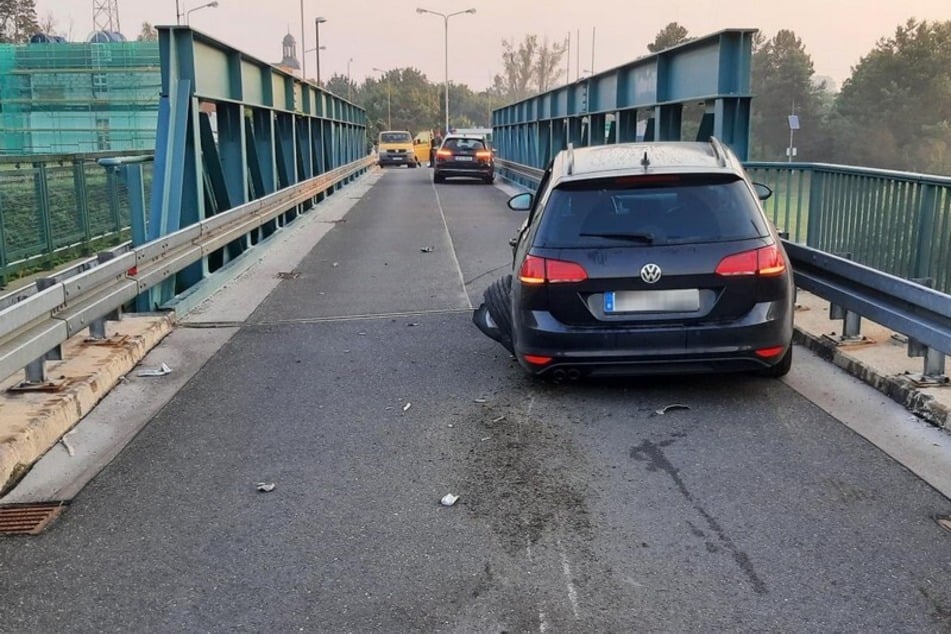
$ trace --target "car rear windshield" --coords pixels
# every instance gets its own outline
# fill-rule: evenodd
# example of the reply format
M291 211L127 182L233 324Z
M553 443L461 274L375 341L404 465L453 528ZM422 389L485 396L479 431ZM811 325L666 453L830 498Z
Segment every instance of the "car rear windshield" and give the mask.
M409 132L382 132L380 135L380 143L412 143L412 137Z
M584 247L629 244L656 245L730 241L768 236L768 230L754 198L745 182L730 175L660 175L656 176L637 176L566 183L552 191L544 210L534 244L543 247Z
M471 150L473 151L485 149L485 144L481 139L463 138L447 138L443 144L443 148L455 150Z

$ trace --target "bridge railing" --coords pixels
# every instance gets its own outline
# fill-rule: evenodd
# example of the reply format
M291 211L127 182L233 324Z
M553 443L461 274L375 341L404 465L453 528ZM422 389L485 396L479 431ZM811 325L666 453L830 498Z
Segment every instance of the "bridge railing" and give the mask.
M81 154L0 156L0 287L10 278L28 269L49 269L60 255L74 257L89 254L94 249L118 243L129 236L129 209L123 183L97 164L98 159L124 156L132 152L102 152ZM150 169L145 172L147 184L151 177Z
M788 232L791 240L829 253L840 254L872 268L911 280L929 280L934 288L944 293L951 293L951 178L902 172L816 163L773 163L747 162L746 167L752 178L773 188L775 194L763 205L776 226Z
M23 389L44 389L48 383L44 371L44 361L61 358L60 345L88 328L91 339L104 338L104 321L135 299L232 243L257 231L280 216L288 217L295 209L290 223L326 196L330 196L369 168L375 161L375 157L367 156L300 183L247 203L141 245L124 244L57 275L37 280L36 285L0 297L0 382L25 367L27 380L20 384ZM253 257L253 252L247 251L243 261Z
M951 354L951 296L945 291L933 289L934 279L927 276L915 281L827 251L809 243L811 238L821 245L833 240L827 233L839 228L851 239L833 242L839 246L864 245L877 237L877 248L899 255L881 260L889 263L902 262L908 267L925 262L943 264L943 270L923 269L947 276L950 220L948 188L951 180L912 174L827 165L751 163L748 168L755 180L771 186L775 192L765 207L775 224L790 237L784 242L798 286L828 300L837 316L844 320L843 337L858 337L861 316L908 336L908 356L924 357L924 366L919 381L945 383L945 355ZM534 188L540 180L544 170L497 158L497 168L501 176L523 187ZM927 237L935 242L926 246L928 258L908 257L908 251ZM868 223L869 238L859 237L864 223ZM871 186L868 194L860 191L862 182ZM911 229L898 227L901 221L914 224ZM897 205L893 209L885 206L886 201ZM895 235L889 243L889 230Z

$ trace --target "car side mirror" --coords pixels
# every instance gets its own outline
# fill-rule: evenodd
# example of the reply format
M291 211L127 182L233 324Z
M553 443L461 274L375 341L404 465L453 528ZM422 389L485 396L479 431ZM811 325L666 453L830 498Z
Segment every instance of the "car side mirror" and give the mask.
M752 184L757 196L759 200L764 201L771 197L773 193L773 190L767 186L763 184L754 182Z
M534 197L532 193L525 192L516 195L510 198L508 202L508 207L514 211L528 211L531 209Z

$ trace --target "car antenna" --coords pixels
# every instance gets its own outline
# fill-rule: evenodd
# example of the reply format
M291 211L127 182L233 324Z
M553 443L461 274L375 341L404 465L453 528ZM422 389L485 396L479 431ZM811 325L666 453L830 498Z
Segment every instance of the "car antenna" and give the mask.
M645 172L650 166L650 162L647 151L645 149L643 157L640 163L644 170Z

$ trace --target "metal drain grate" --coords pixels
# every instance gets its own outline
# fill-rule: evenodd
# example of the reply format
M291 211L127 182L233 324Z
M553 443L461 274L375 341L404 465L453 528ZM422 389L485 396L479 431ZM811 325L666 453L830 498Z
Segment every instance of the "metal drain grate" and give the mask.
M0 535L36 535L42 532L65 508L65 503L61 502L47 502L49 503L8 505L0 507Z

